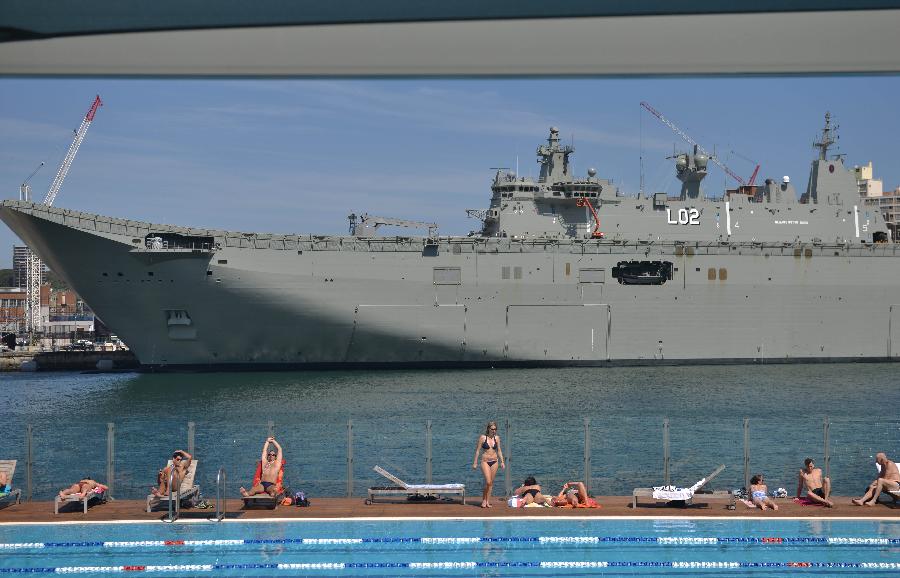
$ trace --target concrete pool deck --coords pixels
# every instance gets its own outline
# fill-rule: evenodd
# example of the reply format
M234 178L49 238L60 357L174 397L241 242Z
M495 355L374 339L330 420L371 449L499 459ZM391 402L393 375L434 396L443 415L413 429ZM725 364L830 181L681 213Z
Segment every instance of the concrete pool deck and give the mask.
M227 499L227 518L241 520L282 519L286 520L321 519L348 520L358 518L486 518L530 517L551 518L615 517L644 518L678 517L691 518L757 518L762 519L785 518L799 519L843 518L900 519L900 506L885 500L871 507L851 505L849 497L831 496L837 507L829 508L796 504L789 498L776 500L778 511L751 509L739 501L735 510L728 510L724 501L703 502L702 496L695 497L695 504L688 507L674 507L642 501L636 509L631 508L631 496L600 496L596 498L603 507L596 509L530 508L509 508L499 497L492 500L493 508L479 508L480 496L469 496L466 505L455 502L404 502L365 504L364 498L319 498L312 496L311 507L280 506L276 509L242 509L242 501L236 497ZM165 510L147 513L145 500L112 500L107 503L94 505L84 514L79 503L69 505L54 516L52 501L37 501L18 504L0 505L0 524L70 522L159 521L168 514ZM186 508L181 510L181 520L202 520L215 515L215 509Z

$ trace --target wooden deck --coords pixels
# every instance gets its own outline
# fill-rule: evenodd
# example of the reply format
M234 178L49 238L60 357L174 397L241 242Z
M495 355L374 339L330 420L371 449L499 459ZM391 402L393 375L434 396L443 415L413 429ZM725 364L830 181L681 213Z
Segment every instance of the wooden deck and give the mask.
M836 504L835 508L797 505L789 499L778 499L779 511L764 511L748 508L738 501L737 510L728 510L722 501L704 504L700 496L696 497L694 506L683 508L641 503L636 509L631 509L631 496L602 496L597 498L602 505L601 509L509 508L500 498L495 498L490 509L479 508L480 496L469 498L469 505L463 505L458 502L408 502L365 504L363 498L311 498L311 507L280 506L275 510L241 510L242 502L237 498L227 500L227 518L248 520L271 518L286 519L418 518L535 517L547 518L570 517L599 517L620 516L653 518L664 517L726 518L735 517L774 518L782 517L819 518L864 517L900 519L900 505L895 507L888 500L871 507L851 505L849 497L832 497ZM107 521L157 521L166 516L166 511L146 512L144 500L113 500L107 503L92 506L86 514L82 513L80 504L70 505L54 516L52 502L32 502L15 505L0 504L0 523ZM215 515L214 509L181 509L181 520L205 519Z

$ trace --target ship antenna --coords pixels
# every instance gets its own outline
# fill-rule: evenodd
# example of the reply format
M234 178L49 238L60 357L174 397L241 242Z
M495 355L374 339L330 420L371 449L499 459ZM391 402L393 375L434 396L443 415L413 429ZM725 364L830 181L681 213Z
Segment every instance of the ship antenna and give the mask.
M644 190L644 176L643 153L643 115L641 114L639 108L639 181L640 179L639 188L639 192L640 196L643 196Z

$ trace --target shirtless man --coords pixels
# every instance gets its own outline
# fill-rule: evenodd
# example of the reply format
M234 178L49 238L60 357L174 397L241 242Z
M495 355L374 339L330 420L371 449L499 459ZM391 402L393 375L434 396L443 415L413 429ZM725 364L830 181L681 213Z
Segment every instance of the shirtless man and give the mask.
M831 491L831 482L829 477L823 477L821 468L816 468L812 458L807 458L804 462L806 468L799 470L798 483L796 497L800 499L803 486L805 485L807 492L806 497L810 500L824 505L831 508L835 505L829 499Z
M11 488L11 481L8 476L7 472L3 471L0 474L0 492L9 492Z
M878 453L876 456L876 462L879 467L879 475L870 485L866 493L861 498L853 499L852 503L856 505L863 505L872 506L876 503L880 493L884 490L888 490L895 491L900 489L900 469L896 463L888 459L885 453Z
M89 492L92 492L96 488L101 486L101 484L89 478L83 478L68 488L61 490L58 494L59 498L65 498L71 495L75 495L83 497Z
M193 457L184 450L176 450L172 455L173 466L168 466L158 471L157 480L157 486L151 488L151 492L154 496L165 497L169 494L168 479L172 467L175 471L173 485L173 490L177 492L190 466Z
M277 491L277 478L282 465L283 456L281 447L273 437L268 437L263 446L261 458L262 467L261 476L259 484L252 486L249 491L242 487L240 489L241 495L245 497L263 494L267 494L274 497ZM269 448L270 443L275 448Z

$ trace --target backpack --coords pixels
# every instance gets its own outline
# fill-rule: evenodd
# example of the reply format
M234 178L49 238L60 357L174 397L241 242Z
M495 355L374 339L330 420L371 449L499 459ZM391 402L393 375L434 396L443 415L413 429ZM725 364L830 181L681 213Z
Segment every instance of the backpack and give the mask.
M310 501L304 491L298 491L293 494L293 501L295 506L302 507L306 507L310 506Z

